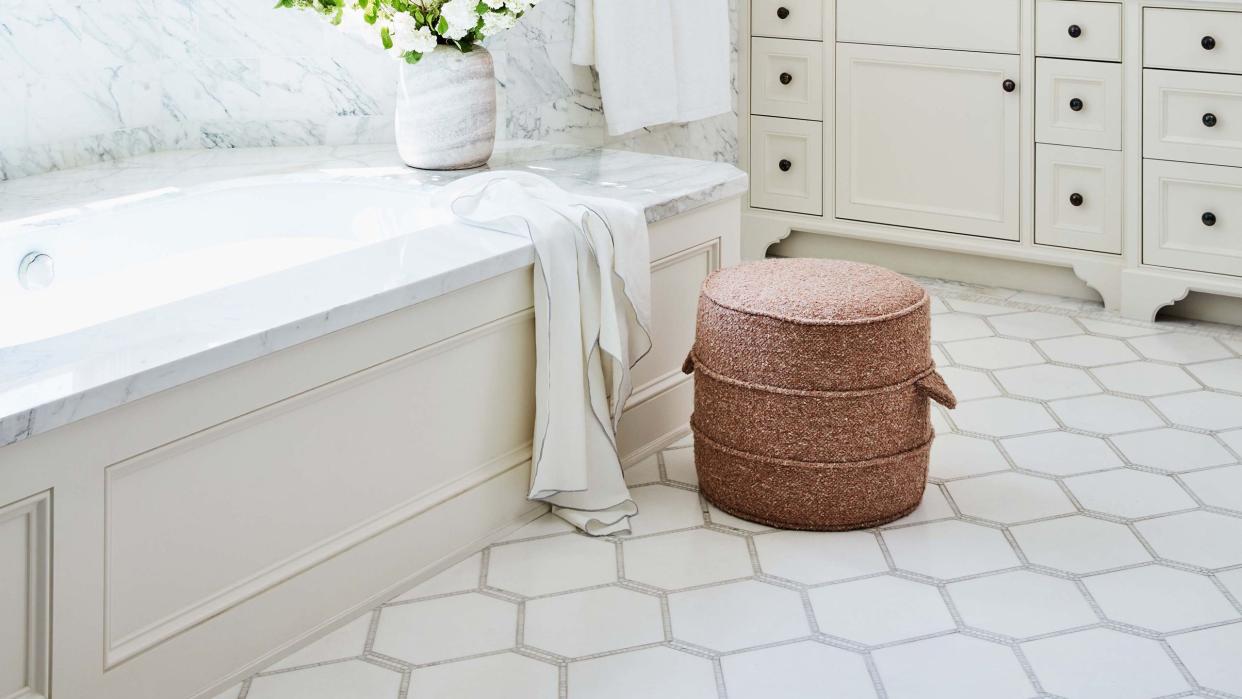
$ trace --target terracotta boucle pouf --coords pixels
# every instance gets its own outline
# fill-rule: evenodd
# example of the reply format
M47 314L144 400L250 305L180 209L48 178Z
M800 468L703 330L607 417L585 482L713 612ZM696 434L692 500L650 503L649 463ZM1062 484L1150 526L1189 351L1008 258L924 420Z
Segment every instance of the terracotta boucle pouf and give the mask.
M930 298L920 285L889 270L866 264L828 260L793 259L758 262L718 271L706 280L699 300L696 341L684 368L695 373L694 450L700 485L706 498L726 512L753 521L788 529L839 530L876 526L904 516L918 506L925 487L929 452L934 433L931 425L929 397L952 409L956 399L935 369L930 350Z

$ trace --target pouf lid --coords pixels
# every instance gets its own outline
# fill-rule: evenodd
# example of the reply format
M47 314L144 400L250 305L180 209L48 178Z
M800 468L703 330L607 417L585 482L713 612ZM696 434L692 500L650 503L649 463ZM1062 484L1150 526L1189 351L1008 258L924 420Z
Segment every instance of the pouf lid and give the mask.
M927 297L925 290L915 282L895 272L873 265L848 260L800 259L772 259L726 268L713 273L704 283L703 293L717 305L746 314L759 315L794 323L816 325L842 325L877 322L913 311L924 303Z

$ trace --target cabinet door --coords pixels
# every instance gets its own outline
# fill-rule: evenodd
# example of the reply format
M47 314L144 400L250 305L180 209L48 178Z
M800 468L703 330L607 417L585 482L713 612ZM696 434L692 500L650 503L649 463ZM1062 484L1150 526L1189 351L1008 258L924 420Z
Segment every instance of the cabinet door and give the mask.
M1019 238L1020 130L1020 85L1006 84L1019 78L1018 56L923 49L842 44L838 46L836 125L836 216L842 218L1011 240Z

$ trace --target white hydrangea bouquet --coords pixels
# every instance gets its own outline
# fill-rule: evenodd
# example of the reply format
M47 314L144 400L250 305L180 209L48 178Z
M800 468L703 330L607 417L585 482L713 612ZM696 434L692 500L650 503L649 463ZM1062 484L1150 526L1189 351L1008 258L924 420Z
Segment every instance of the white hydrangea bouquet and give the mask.
M386 49L412 65L440 46L450 46L464 53L472 52L477 42L513 27L520 18L537 4L540 0L278 0L277 7L313 10L325 15L335 24L348 31L377 40Z

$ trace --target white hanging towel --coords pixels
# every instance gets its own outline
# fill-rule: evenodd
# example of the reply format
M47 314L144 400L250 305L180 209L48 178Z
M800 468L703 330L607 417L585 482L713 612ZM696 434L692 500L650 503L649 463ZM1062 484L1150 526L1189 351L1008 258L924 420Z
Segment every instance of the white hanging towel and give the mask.
M536 416L530 498L549 502L556 514L591 535L606 535L629 531L629 517L638 512L623 478L615 434L622 410L632 391L630 368L650 350L650 270L648 230L643 212L620 201L573 196L541 176L519 172L490 172L467 177L446 187L439 196L457 217L470 224L530 239L535 249L534 279L536 320Z
M576 0L572 60L577 65L594 65L597 69L609 133L614 136L657 124L692 121L728 112L733 108L730 71L731 47L728 0Z

